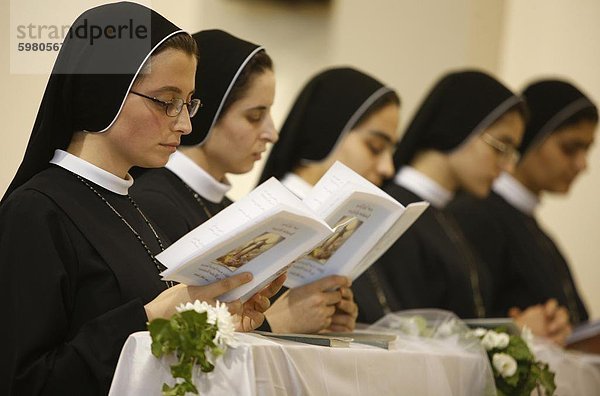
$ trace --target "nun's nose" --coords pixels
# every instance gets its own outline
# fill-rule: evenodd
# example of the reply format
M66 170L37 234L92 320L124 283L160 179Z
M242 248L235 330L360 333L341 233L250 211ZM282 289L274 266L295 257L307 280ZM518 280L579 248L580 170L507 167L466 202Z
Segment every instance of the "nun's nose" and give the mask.
M270 113L269 113L266 121L265 122L265 127L262 133L261 132L261 137L271 143L275 143L278 141L279 135L278 131L275 127Z
M380 158L378 166L378 170L381 175L385 179L391 178L394 174L395 170L391 151L386 151L384 155Z

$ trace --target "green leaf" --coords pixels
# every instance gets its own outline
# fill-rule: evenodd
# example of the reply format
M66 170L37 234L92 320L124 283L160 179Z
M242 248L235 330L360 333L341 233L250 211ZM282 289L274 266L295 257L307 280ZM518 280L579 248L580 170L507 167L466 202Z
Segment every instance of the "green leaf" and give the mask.
M519 382L519 373L517 372L512 376L503 378L506 383L510 386L514 387L518 387L517 386Z
M152 352L156 357L160 357L167 353L171 353L174 349L172 346L173 335L172 330L170 325L170 321L163 319L157 319L148 324L148 329L150 333L152 339L152 343L151 348Z
M186 359L178 364L176 364L171 366L171 373L174 378L182 378L187 381L191 381L192 377L193 361L188 360L190 359Z
M177 363L171 366L171 375L180 381L172 387L163 383L162 391L164 396L182 396L188 393L198 394L198 390L192 381L194 365L198 365L202 372L209 372L214 370L214 365L207 360L207 353L211 353L215 359L225 352L215 344L213 340L217 333L218 329L216 325L212 325L207 322L208 314L194 311L186 311L172 315L171 320L159 319L154 320L148 324L148 329L152 338L152 352L154 356L161 357L166 354L175 353L178 359Z
M509 344L506 349L506 353L510 355L518 361L524 361L533 362L534 357L529 348L525 342L521 337L517 336L511 335L509 340Z
M163 396L184 396L188 393L199 394L197 389L192 382L184 382L183 383L179 383L171 387L166 384L163 384L162 391Z
M556 390L555 377L555 373L549 370L548 365L543 363L537 362L537 366L540 370L539 381L540 385L545 389L547 395L553 395Z

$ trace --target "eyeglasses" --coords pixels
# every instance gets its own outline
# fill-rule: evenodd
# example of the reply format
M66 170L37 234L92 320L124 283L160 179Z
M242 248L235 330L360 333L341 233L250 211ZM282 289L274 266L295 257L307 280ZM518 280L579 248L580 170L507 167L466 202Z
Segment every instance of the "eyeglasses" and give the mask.
M513 146L498 139L492 135L488 133L482 133L481 137L483 141L495 150L495 152L499 154L500 158L503 162L507 162L512 164L516 164L520 158L520 154L517 148Z
M193 99L187 102L180 98L176 98L169 101L164 101L159 99L155 97L148 96L134 91L129 91L131 93L150 100L163 106L165 109L166 114L170 117L174 117L178 116L181 112L184 105L186 105L190 118L194 117L198 111L201 106L202 108L202 103L200 99Z

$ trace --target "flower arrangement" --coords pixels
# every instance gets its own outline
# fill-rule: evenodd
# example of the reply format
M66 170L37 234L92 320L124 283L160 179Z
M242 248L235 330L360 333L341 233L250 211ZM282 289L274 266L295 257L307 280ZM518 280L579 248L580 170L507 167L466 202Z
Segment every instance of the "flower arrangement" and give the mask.
M217 358L223 354L228 347L235 347L234 326L231 316L225 304L217 302L215 307L197 300L193 303L177 306L177 312L169 319L156 319L148 324L148 329L152 338L151 348L153 355L158 358L175 352L178 362L171 366L171 373L177 382L172 387L165 383L162 388L163 396L182 396L188 393L198 394L198 390L192 380L193 369L198 365L202 372L210 372L214 370Z
M441 342L434 347L449 345L477 353L482 356L486 355L492 370L486 370L486 383L485 394L526 396L530 396L533 390L537 389L538 395L553 395L556 388L554 374L545 363L538 361L532 353L531 343L533 336L529 329L524 328L520 336L515 334L509 334L505 328L498 328L494 330L479 328L472 330L452 312L434 309L421 309L402 311L388 314L370 327L369 330L380 331L393 331L406 337L426 341Z
M489 330L481 328L471 331L471 335L478 338L485 349L492 366L498 396L510 395L521 396L529 396L533 390L537 389L538 396L543 391L545 395L553 395L556 388L554 379L555 375L546 364L536 360L530 348L531 333L526 327L521 337L509 334L503 329Z

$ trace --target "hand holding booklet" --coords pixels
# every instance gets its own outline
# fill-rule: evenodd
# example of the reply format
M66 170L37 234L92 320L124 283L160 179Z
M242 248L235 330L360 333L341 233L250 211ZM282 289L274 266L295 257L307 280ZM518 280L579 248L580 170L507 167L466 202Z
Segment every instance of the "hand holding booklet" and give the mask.
M308 196L301 200L274 178L269 179L248 194L184 236L155 257L168 268L161 274L164 279L177 281L189 285L204 285L240 272L251 272L254 277L252 281L220 297L224 302L240 298L244 302L288 269L287 287L296 287L333 274L344 275L354 279L370 266L420 215L429 205L423 202L403 206L377 187L337 161L314 187Z

